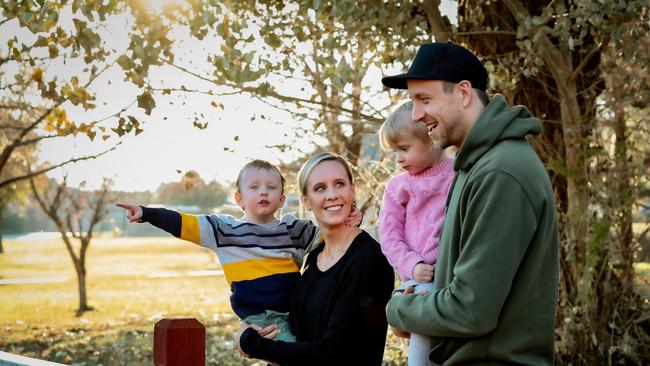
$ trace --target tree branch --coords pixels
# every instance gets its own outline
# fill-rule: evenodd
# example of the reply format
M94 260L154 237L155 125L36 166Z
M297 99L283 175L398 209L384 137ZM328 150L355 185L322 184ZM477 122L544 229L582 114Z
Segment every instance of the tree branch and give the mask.
M579 65L575 69L573 73L569 79L569 81L574 81L579 76L582 71L596 54L602 49L604 49L609 42L610 37L605 37L605 38L600 45L595 45L590 51L582 60Z
M57 168L67 165L71 163L75 163L81 161L94 159L99 157L107 153L116 149L121 143L120 141L118 144L107 150L98 154L94 155L75 158L70 159L66 161L53 166L41 169L34 172L29 171L28 173L21 176L13 177L0 182L0 189L10 185L21 180L29 179Z
M329 103L320 102L307 99L284 95L274 91L270 91L268 96L283 102L292 103L300 103L319 107L323 107L340 109L341 111L352 115L353 111L347 108L340 107ZM183 67L170 62L170 65L180 70L205 81L218 85L226 87L253 95L257 94L258 87L247 87L231 84L222 84L215 80L202 76ZM380 123L384 121L379 118L365 114L364 113L361 117L373 122Z
M13 142L5 147L0 155L0 171L4 167L12 153L19 145L24 137L41 123L44 118L46 117L56 108L63 102L59 101L47 110L31 124L24 128L23 130ZM2 186L0 184L0 189Z
M440 0L428 0L430 1L425 1L420 4L420 8L423 10L426 15L428 23L430 27L436 42L446 42L451 39L452 31L451 26L446 23L443 17L440 12Z

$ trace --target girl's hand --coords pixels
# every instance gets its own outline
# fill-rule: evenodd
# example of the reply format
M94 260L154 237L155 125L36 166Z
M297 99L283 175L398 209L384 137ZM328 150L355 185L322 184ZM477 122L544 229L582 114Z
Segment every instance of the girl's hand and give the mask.
M127 216L128 220L132 223L137 222L141 222L142 216L143 216L143 212L142 207L138 206L140 205L135 205L123 203L116 203L116 206L125 209L127 212Z
M413 274L412 279L420 283L427 283L433 281L434 270L434 266L421 262L416 264L413 270Z

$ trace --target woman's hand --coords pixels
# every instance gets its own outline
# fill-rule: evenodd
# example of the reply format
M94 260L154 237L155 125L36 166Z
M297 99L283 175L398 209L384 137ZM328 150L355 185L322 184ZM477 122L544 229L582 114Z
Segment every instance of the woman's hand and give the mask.
M243 333L246 329L251 328L258 332L259 335L267 339L274 339L281 331L276 324L272 324L264 328L254 324L249 324L241 320L239 331L235 334L234 338L234 342L237 349L242 355L246 357L250 357L249 355L242 351L241 346L240 340Z
M234 343L237 350L239 351L242 356L249 358L250 356L244 352L242 351L240 341L242 335L244 331L250 327L252 327L250 325L242 321L240 321L240 328L234 337Z
M125 209L127 212L127 219L132 223L137 222L141 222L142 216L143 216L143 212L142 207L138 206L140 205L135 205L123 203L116 203L116 206Z

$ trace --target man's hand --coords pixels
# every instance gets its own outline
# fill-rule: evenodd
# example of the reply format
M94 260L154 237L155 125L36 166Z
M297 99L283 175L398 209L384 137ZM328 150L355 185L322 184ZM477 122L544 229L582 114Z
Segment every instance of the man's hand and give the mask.
M434 270L434 266L421 262L416 264L413 270L413 274L412 279L420 283L427 283L433 281Z
M402 330L391 325L390 327L393 333L394 334L398 337L403 338L410 338L410 333ZM404 294L413 294L414 292L414 287L412 286L408 286L403 292L399 291L395 291L393 295L394 296L400 296ZM386 307L386 314L388 311L388 304Z
M127 219L132 223L137 222L141 222L142 216L143 216L143 212L142 207L138 206L140 205L135 205L123 203L116 203L116 207L117 206L126 210L127 212Z
M360 210L354 206L353 206L351 211L349 215L346 219L345 221L345 225L355 227L359 227L362 221L363 217L363 216Z

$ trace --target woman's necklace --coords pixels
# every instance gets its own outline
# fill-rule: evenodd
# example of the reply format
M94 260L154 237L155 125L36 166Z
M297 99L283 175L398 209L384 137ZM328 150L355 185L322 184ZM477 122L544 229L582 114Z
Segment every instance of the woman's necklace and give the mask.
M353 240L353 235L355 236L359 233L352 231L347 234L343 242L344 244L335 246L329 245L326 242L325 247L318 257L317 263L320 270L324 271L330 268L340 260L344 255L347 251L351 245Z

